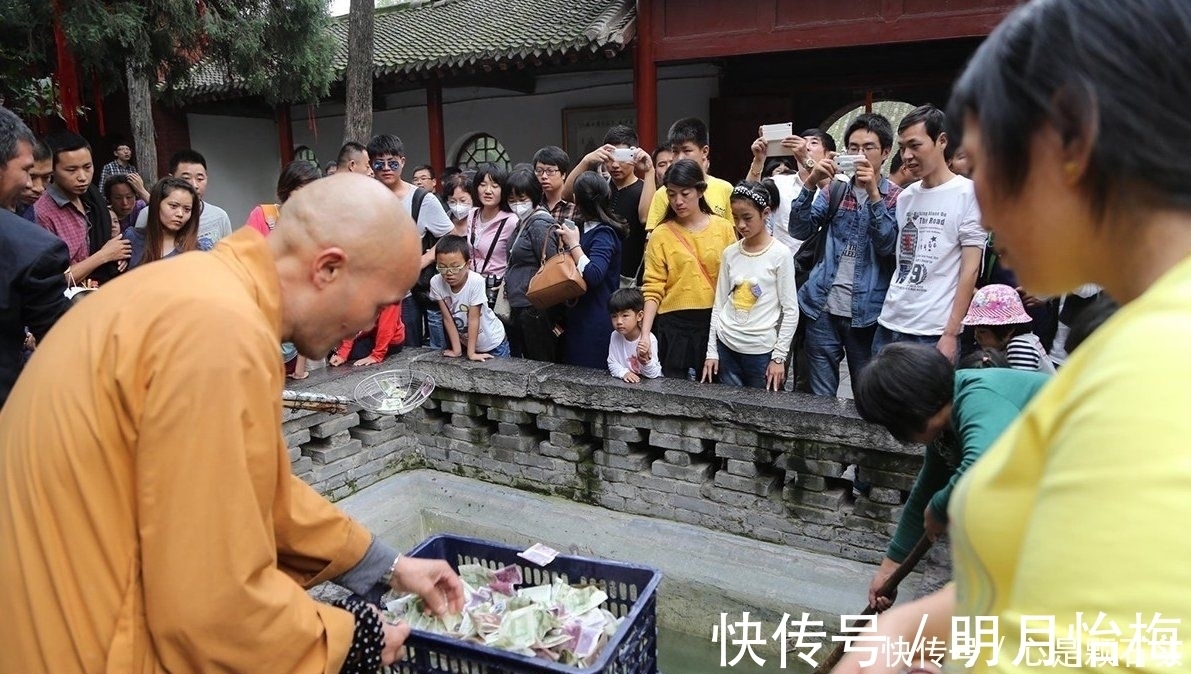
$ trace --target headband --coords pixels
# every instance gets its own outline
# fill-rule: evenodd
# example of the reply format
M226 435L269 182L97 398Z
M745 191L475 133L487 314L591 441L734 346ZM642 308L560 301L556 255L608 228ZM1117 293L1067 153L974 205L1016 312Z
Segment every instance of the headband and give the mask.
M733 190L731 194L732 197L740 196L749 199L755 203L759 208L763 210L770 207L769 200L769 195L742 185L738 185Z

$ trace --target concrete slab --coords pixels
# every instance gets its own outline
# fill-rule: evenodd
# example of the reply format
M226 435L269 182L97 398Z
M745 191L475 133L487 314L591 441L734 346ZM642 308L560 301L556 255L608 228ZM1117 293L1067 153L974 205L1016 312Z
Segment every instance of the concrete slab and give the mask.
M856 614L865 607L867 587L875 567L857 562L703 529L697 526L626 514L433 471L412 471L392 476L338 503L341 507L398 549L408 549L432 533L448 532L528 547L538 541L566 553L648 565L660 569L665 577L659 597L659 625L692 634L708 634L723 613L736 620L744 610L772 631L785 612L796 618L804 611L830 628L837 627L840 614ZM922 579L915 573L902 584L901 597L915 597Z

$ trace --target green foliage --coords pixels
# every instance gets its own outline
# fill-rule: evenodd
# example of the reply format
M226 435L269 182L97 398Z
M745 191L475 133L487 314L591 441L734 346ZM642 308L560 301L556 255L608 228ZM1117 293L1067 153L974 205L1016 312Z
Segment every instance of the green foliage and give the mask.
M334 74L331 67L334 45L329 33L326 0L69 0L62 2L62 27L86 85L94 75L107 90L124 87L127 64L160 84L159 95L167 99L176 98L179 87L190 84L196 70L208 69L233 74L243 94L260 96L269 102L315 101L326 95ZM29 90L30 83L53 73L55 61L50 0L0 0L0 76L0 98L19 101L19 92Z

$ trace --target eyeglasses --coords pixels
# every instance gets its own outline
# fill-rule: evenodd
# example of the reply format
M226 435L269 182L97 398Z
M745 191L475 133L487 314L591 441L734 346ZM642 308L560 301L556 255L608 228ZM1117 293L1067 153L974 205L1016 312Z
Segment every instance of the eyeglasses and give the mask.
M863 145L848 145L847 149L850 154L867 153L880 149L879 145L871 143L867 143Z
M393 170L400 170L401 167L400 160L396 159L391 159L387 160L376 160L371 163L371 167L373 171L381 171L386 169Z
M539 177L550 176L554 176L560 174L560 170L556 167L548 167L544 168L538 168L534 170L535 176Z
M435 267L440 274L449 275L453 275L459 273L467 268L467 265L449 266L442 266L440 265Z

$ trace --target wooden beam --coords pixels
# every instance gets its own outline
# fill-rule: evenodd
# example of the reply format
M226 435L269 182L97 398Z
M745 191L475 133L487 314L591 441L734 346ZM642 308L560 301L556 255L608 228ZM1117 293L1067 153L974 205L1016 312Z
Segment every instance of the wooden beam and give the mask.
M428 126L428 133L430 152L430 162L433 168L433 176L441 175L446 166L445 151L445 142L442 97L442 81L434 76L426 85L426 103Z

